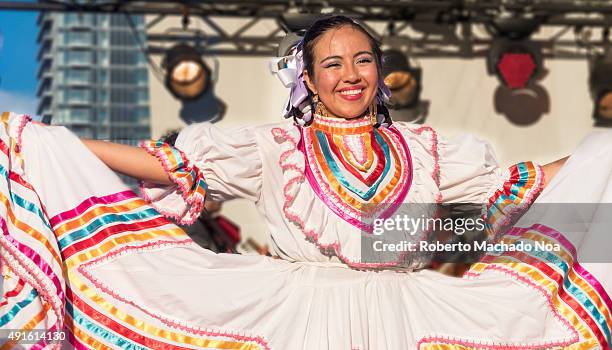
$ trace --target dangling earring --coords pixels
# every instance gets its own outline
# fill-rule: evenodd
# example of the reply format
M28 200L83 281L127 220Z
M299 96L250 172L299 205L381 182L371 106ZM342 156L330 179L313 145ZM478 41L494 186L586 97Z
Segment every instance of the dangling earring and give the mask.
M378 123L377 116L377 107L376 102L372 102L372 103L369 107L369 109L368 114L372 125L376 125Z
M328 114L326 109L324 105L319 99L319 98L318 94L314 94L313 99L313 103L315 106L315 113L319 115L324 117L328 117Z

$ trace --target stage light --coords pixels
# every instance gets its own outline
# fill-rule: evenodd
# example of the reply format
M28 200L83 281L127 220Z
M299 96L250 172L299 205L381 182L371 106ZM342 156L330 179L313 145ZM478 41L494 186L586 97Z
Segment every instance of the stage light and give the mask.
M502 84L512 89L517 89L524 88L531 83L539 75L542 65L542 58L540 50L535 44L525 40L516 40L505 38L495 38L490 49L487 63L489 74L495 74Z
M388 108L395 109L412 108L418 104L421 90L421 78L422 72L420 68L411 66L407 57L400 51L392 49L383 51L383 70L384 82L391 91L391 95L388 104Z
M612 121L612 91L608 91L600 97L597 103L597 114L602 118L608 119Z
M211 83L211 71L208 66L204 63L200 54L195 48L185 44L178 44L167 51L166 55L162 64L166 71L166 75L165 84L169 91L177 98L181 100L193 100L197 99L201 96L210 88Z
M279 43L277 50L277 57L281 57L289 55L291 50L296 46L303 37L303 34L299 32L288 32Z
M296 33L302 36L308 28L315 22L326 15L319 13L306 13L292 12L288 12L283 14L278 18L278 22L282 29L287 33Z
M594 107L593 116L596 120L596 124L602 126L612 126L612 52L608 52L607 56L598 56L591 60L591 64L592 66L590 71L589 82L592 97L594 101Z
M487 67L489 74L495 74L502 84L512 89L519 89L524 88L534 81L541 71L542 65L542 57L540 48L534 43L529 41L529 37L538 30L541 23L539 18L531 17L503 16L492 20L488 27L491 33L494 38L491 45L487 59Z

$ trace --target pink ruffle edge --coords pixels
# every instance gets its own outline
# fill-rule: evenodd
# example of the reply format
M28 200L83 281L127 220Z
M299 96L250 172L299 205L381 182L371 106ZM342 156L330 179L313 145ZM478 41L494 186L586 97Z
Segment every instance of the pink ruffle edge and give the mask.
M502 217L490 223L490 235L495 236L501 228L510 224L516 215L528 209L543 189L544 181L544 173L541 166L530 162L519 163L510 167L508 173L508 177L500 188L496 189L489 199L483 215L489 221L488 212L494 206L504 213ZM516 186L520 182L528 181L533 180L532 186L527 188L522 197L513 194L511 190L512 186ZM496 206L498 199L505 196L506 197L514 196L520 199L520 203L507 203ZM526 172L522 173L518 170L517 164L524 164L531 165L534 167Z
M193 223L199 216L204 207L206 189L206 185L202 174L199 168L195 165L191 165L186 155L178 149L174 148L179 154L181 158L182 165L174 164L168 157L164 151L164 147L173 147L167 144L154 141L141 142L140 147L144 148L148 153L156 157L160 162L169 179L176 185L181 196L188 208L183 214L174 213L164 209L156 203L157 199L150 197L147 193L147 182L141 181L139 185L141 194L145 200L164 216L174 219L180 224L189 225ZM176 172L180 169L184 169L184 174L181 176Z
M418 135L422 135L424 133L429 134L431 141L431 146L430 151L432 156L434 160L434 168L432 172L431 176L438 187L440 187L440 166L439 162L440 158L439 156L438 137L437 132L432 128L428 126L422 126L415 129L409 129L413 132ZM438 192L435 197L437 204L442 203L443 199L441 192Z

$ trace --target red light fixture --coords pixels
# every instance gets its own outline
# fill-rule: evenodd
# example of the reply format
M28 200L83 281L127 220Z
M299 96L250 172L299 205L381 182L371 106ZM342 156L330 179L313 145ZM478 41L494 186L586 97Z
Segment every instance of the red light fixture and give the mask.
M536 66L531 56L527 53L503 53L497 66L497 69L502 78L507 86L513 89L524 88L531 78L536 69Z
M511 89L520 89L528 87L540 73L542 66L542 57L540 48L535 43L530 41L529 37L540 28L541 19L534 16L526 14L522 15L506 15L494 19L489 26L490 31L494 37L489 52L487 60L487 65L489 74L495 74L498 78L501 84Z
M525 40L516 40L504 38L498 38L494 40L489 52L487 63L489 74L495 74L502 84L512 89L521 89L526 87L533 82L540 72L542 67L542 62L541 51L535 44Z

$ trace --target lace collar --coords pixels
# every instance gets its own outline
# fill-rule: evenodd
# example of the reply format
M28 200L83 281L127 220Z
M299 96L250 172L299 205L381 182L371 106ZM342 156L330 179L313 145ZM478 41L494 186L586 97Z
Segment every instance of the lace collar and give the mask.
M311 125L312 128L328 133L338 135L350 135L368 133L374 129L371 117L368 115L361 117L350 119L327 117L316 114L315 113L313 122Z

